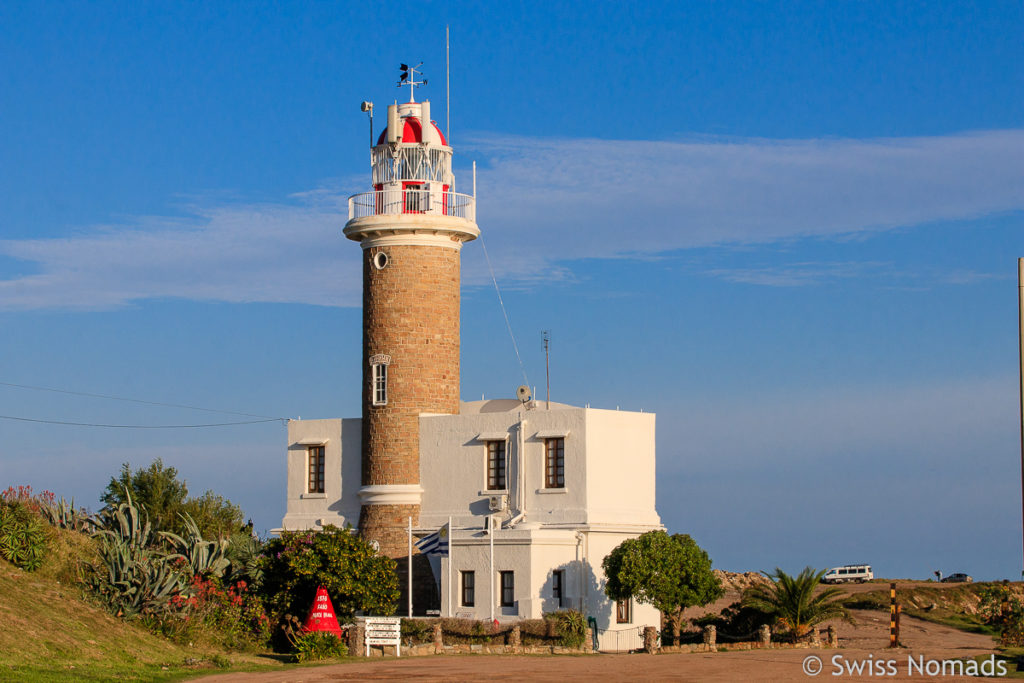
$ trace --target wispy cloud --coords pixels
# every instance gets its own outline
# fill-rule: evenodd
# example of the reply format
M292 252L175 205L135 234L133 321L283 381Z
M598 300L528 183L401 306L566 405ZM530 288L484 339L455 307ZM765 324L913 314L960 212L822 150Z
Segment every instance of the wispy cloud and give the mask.
M537 139L476 137L471 147L490 164L480 183L480 217L498 241L527 245L540 244L564 258L603 257L725 244L762 243L808 236L841 236L945 220L960 220L1024 208L1024 129L934 137L861 140L718 140L678 142Z
M1024 129L924 138L860 140L801 140L719 139L665 142L515 138L478 135L461 151L482 160L478 220L485 234L493 266L504 282L513 284L572 277L569 261L585 258L645 257L698 246L763 244L803 237L837 238L942 220L959 220L1024 209ZM359 252L339 234L345 219L343 195L320 188L279 201L259 204L198 202L187 219L144 217L116 226L98 226L64 238L0 241L0 254L34 266L34 272L0 281L0 309L12 310L43 308L103 309L151 298L180 298L232 302L294 302L351 307L359 304ZM716 271L716 277L776 286L810 284L828 277L853 277L876 264L797 264L778 268ZM490 276L481 250L472 245L464 254L464 280L470 284L488 284ZM960 283L986 276L964 272Z
M985 273L964 269L958 269L946 271L933 268L911 270L901 270L892 262L860 261L856 262L798 262L758 267L734 268L712 268L700 270L702 274L731 282L773 287L793 287L812 286L859 278L870 277L886 288L924 289L943 284L952 285L964 285L998 279L1008 279L1012 276L1005 273Z
M830 281L860 277L886 269L890 264L871 262L802 262L769 267L728 269L724 268L710 269L703 272L708 275L732 282L777 287L794 287L819 284Z

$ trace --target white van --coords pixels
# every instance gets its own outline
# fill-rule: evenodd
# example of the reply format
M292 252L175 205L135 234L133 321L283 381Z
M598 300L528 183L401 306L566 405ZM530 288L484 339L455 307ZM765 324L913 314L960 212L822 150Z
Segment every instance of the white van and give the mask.
M861 583L874 579L872 569L870 565L848 565L840 567L834 568L828 570L821 580L824 583L835 584L839 583L856 582Z

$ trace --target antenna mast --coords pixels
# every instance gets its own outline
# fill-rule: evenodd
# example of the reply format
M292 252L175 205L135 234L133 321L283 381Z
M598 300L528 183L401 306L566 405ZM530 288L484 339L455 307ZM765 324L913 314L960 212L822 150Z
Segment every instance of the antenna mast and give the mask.
M542 332L543 347L545 354L546 386L546 409L550 411L550 383L549 360L549 353L550 333L547 329Z
M451 146L450 129L450 53L449 26L446 24L446 128L445 135L449 146Z

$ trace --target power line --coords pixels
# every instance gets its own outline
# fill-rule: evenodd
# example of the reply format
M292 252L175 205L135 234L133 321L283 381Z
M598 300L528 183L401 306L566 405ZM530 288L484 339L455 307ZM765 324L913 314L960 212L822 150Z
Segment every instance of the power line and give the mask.
M83 392L4 382L0 381L0 385L9 387L88 397L165 407L181 408L206 412L261 418L268 420L284 420L285 418L206 408L180 404L167 403L93 393Z
M0 419L36 423L73 426L130 429L182 429L246 425L280 421L288 421L284 418L271 418L258 420L235 422L180 425L126 425L78 422L38 419L12 416L0 415Z

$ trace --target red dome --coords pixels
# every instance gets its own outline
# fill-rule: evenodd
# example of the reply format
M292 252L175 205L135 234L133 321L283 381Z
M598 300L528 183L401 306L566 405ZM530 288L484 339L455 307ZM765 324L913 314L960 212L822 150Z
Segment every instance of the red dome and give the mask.
M413 116L407 116L402 119L404 126L402 137L400 141L404 143L416 143L423 142L422 135L422 129L420 119ZM431 125L435 130L441 142L441 144L447 146L447 142L443 134L437 125L431 122ZM387 138L387 128L385 127L378 139L376 144L383 144Z

